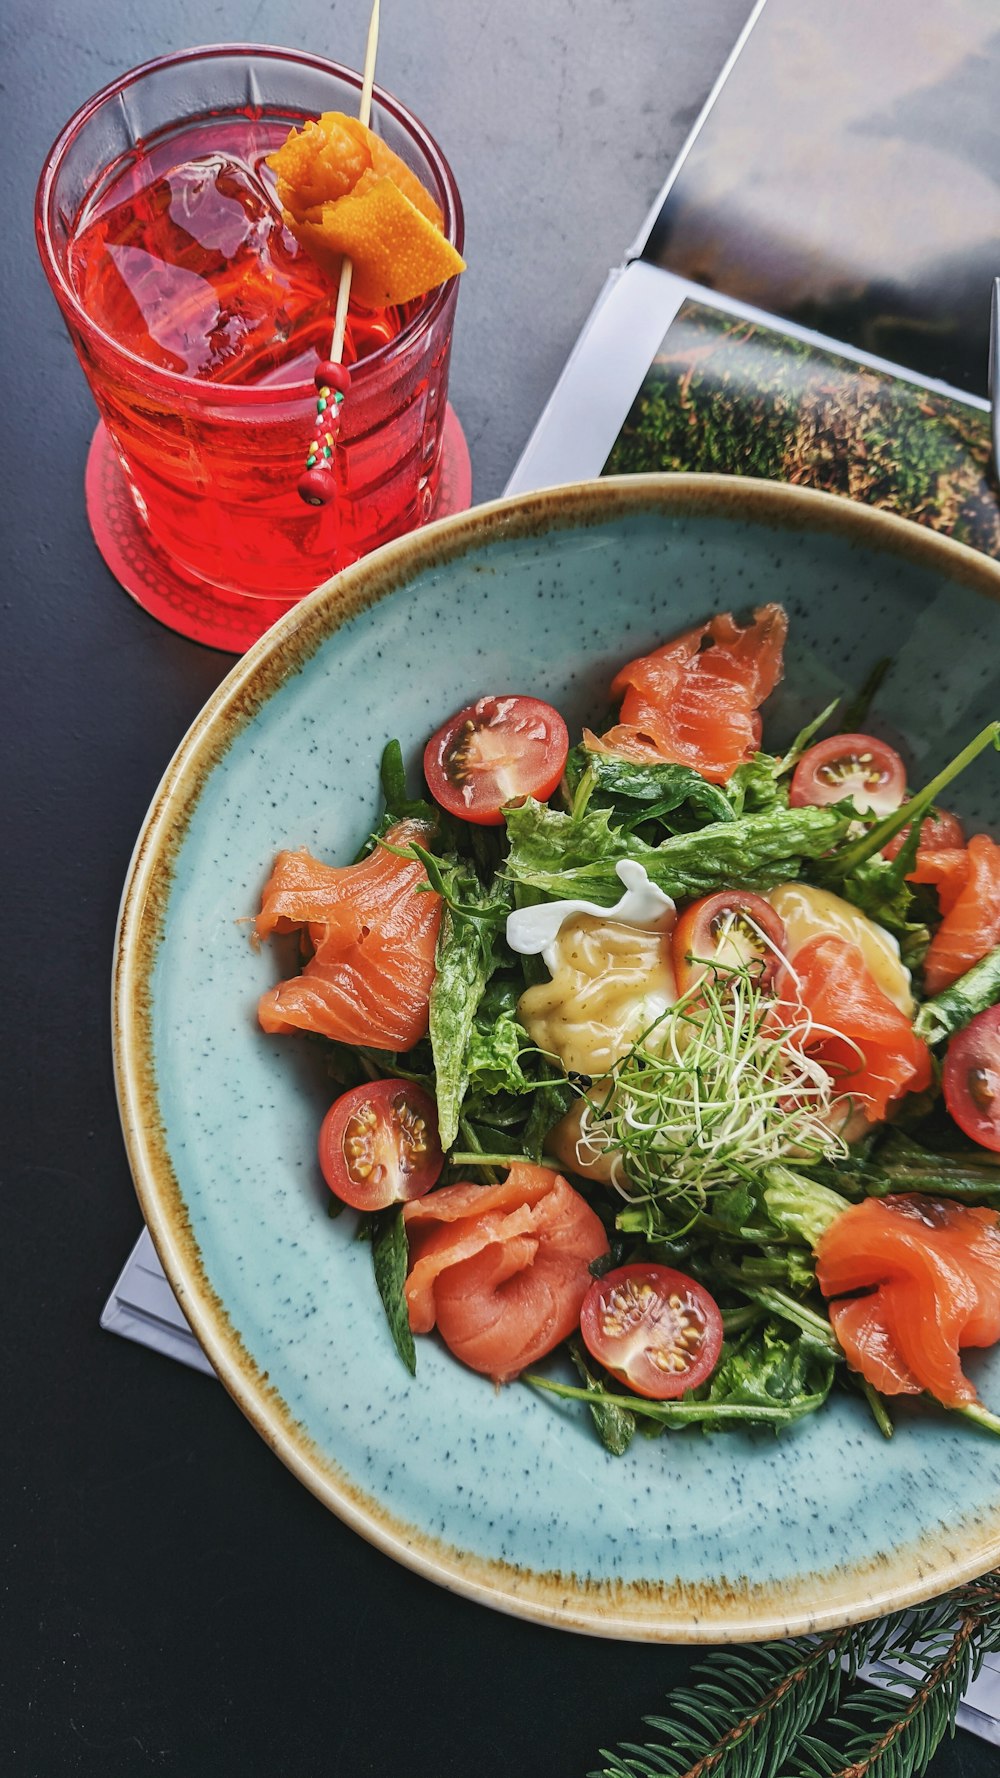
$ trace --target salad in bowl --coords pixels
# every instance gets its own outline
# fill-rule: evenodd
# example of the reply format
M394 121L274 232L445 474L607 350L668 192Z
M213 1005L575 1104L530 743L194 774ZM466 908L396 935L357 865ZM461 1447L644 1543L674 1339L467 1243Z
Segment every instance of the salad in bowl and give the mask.
M420 1335L442 1338L455 1360L499 1384L516 1380L582 1407L608 1451L623 1454L636 1434L692 1427L783 1426L821 1410L836 1390L860 1393L885 1437L910 1397L923 1397L995 1434L1000 1415L980 1399L963 1355L1000 1340L1000 848L987 833L968 833L948 807L949 786L1000 734L990 723L928 784L911 783L906 759L878 730L879 661L855 698L820 711L787 748L767 750L767 700L782 676L787 612L769 603L744 620L720 613L622 666L578 737L549 703L497 686L448 716L425 742L423 786L407 784L398 743L381 758L382 816L353 859L321 860L306 848L278 853L254 923L254 943L280 938L287 971L259 1000L259 1024L276 1038L302 1032L322 1047L332 1086L317 1145L333 1214L350 1205L371 1248L388 1334L412 1372Z

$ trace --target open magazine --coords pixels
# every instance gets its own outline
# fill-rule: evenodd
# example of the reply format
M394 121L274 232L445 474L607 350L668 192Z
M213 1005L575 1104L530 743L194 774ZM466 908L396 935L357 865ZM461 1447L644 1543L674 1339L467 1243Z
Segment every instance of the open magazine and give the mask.
M677 174L671 176L627 262L611 273L507 486L511 494L612 473L682 470L743 474L804 485L872 504L944 533L1000 560L1000 505L992 478L989 403L983 398L703 287L656 262L669 218L680 202ZM211 1367L185 1321L144 1229L104 1309L100 1325L211 1374ZM959 1712L963 1725L1000 1746L1000 1657L990 1657ZM696 149L738 55L772 9L775 18L789 0L759 1L693 136ZM804 15L815 9L815 0L796 0ZM690 141L681 162L681 178L693 155ZM856 0L845 0L845 15L858 12ZM988 323L989 287L986 283L983 328Z
M989 405L986 400L840 344L637 259L612 275L510 480L509 493L612 473L681 470L741 474L800 484L869 503L940 531L1000 558L1000 508L992 481Z

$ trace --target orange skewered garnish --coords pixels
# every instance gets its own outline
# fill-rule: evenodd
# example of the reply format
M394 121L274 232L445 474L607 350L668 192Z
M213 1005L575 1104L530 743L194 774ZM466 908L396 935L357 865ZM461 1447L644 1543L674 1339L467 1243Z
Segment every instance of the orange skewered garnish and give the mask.
M331 111L290 134L283 146L267 159L277 178L277 191L286 224L299 243L324 271L337 278L345 257L353 261L353 299L366 308L378 309L414 300L464 269L464 261L443 233L443 219L438 206L417 177L387 145L357 118Z

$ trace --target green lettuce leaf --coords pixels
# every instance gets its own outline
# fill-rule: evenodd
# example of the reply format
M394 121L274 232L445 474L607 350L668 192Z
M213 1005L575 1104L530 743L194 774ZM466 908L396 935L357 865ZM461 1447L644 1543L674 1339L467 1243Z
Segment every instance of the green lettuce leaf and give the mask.
M471 870L454 867L449 874L449 898L443 911L436 952L436 972L430 998L429 1027L435 1074L440 1141L446 1154L456 1140L462 1106L469 1083L469 1051L477 1012L487 984L500 961L499 938L501 925L511 905L508 886L499 878L485 889Z
M814 1249L827 1230L849 1206L847 1201L835 1190L815 1179L781 1166L768 1168L764 1198L766 1210L775 1226L783 1235Z
M734 814L738 816L751 813L758 813L777 807L788 807L788 788L783 779L781 758L759 752L754 758L737 767L725 788L725 794Z
M933 1046L965 1027L978 1013L1000 1001L1000 945L989 952L950 986L921 1006L914 1021L914 1031Z
M531 1048L530 1036L517 1018L518 989L512 983L492 981L487 987L476 1010L468 1044L466 1064L470 1085L481 1095L497 1095L503 1093L517 1096L533 1090L535 1082L527 1076L521 1062L521 1054Z
M561 1070L539 1052L516 1016L520 989L507 979L491 980L476 1011L465 1057L468 1082L464 1116L506 1133L509 1150L537 1162L541 1161L549 1131L567 1108L574 1095Z
M506 870L515 883L526 885L551 898L580 897L611 906L623 892L613 866L624 857L643 863L652 882L677 899L702 896L724 887L767 888L800 875L802 860L820 857L845 836L851 818L838 809L810 807L791 809L783 807L705 826L691 833L676 834L653 847L615 825L613 810L588 810L576 816L555 811L530 799L506 814L510 850Z
M788 781L799 759L834 712L836 705L835 700L804 727L781 756L759 753L736 769L725 788L725 793L736 815L759 812L788 805Z

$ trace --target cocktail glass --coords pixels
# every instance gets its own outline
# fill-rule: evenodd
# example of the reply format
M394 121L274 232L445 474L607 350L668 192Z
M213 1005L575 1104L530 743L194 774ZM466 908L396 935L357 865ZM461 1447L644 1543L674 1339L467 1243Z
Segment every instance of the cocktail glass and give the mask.
M326 508L306 505L296 491L316 419L314 366L328 355L335 291L283 230L263 160L292 128L328 109L357 114L361 76L322 57L262 46L221 45L190 50L153 61L122 76L85 104L64 128L47 159L37 192L36 225L40 255L143 526L175 571L207 597L213 617L204 634L218 643L232 611L234 647L248 642L247 601L258 601L261 629L331 573L428 520L440 473L457 279L400 309L375 314L353 309L344 358L355 361L335 456L336 498ZM461 252L464 220L455 178L435 142L399 101L375 86L371 126L416 173L441 207L446 235ZM150 217L168 219L180 257L168 272L148 250ZM190 620L175 626L198 635Z

